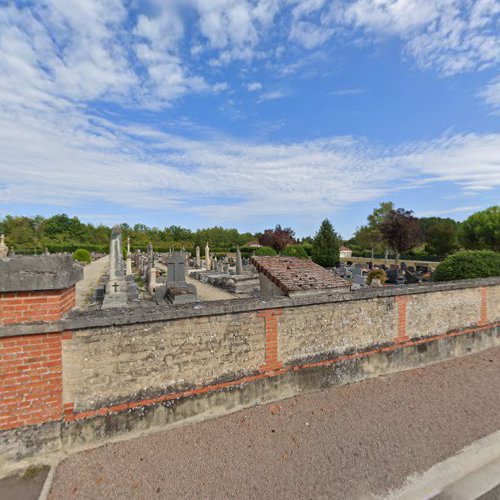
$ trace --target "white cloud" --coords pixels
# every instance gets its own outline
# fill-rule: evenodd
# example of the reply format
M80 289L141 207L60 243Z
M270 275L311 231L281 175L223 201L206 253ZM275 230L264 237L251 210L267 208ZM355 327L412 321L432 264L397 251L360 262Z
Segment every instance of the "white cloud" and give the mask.
M247 88L249 92L253 92L258 91L262 89L262 84L259 82L252 82L247 85Z
M482 99L488 104L492 106L496 110L500 110L500 75L488 83L477 95Z
M3 154L0 170L0 203L7 206L14 203L46 204L58 208L88 203L113 202L118 206L160 210L169 209L171 214L193 211L203 216L232 219L269 215L296 214L299 206L303 215L323 215L342 208L353 202L373 200L390 193L434 182L451 182L464 192L479 192L500 187L500 134L479 135L475 134L446 137L427 142L382 149L361 138L334 137L298 142L243 141L213 133L204 133L199 139L190 139L145 125L121 126L89 114L77 106L68 105L64 112L52 109L26 111L17 115L15 121L7 114L0 114L0 149ZM235 200L228 200L228 185Z
M426 217L439 216L450 215L459 213L472 212L477 211L481 209L481 205L474 205L470 206L464 206L449 208L451 209L421 210L417 211L416 214L419 217Z
M363 89L359 88L349 88L345 89L340 89L330 92L330 95L337 96L345 96L358 95L364 93Z
M278 100L283 98L287 95L282 91L278 90L274 91L272 91L261 94L257 102L260 103L268 101Z

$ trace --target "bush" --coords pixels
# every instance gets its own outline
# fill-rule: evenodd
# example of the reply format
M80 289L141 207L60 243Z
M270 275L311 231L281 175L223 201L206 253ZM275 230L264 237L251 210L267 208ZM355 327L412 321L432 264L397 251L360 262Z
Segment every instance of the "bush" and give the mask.
M88 264L91 262L91 256L89 251L84 249L80 248L73 253L73 259L80 262Z
M433 281L442 281L479 278L485 277L500 276L500 253L488 250L470 250L458 252L449 256L439 264L432 276Z
M254 256L276 256L277 252L272 248L263 246L263 247L256 248Z
M383 283L387 280L387 276L385 271L382 269L373 269L368 273L367 280L367 284L371 284L372 280L375 279L379 279L381 283Z
M289 245L284 248L284 249L281 254L283 256L288 256L297 257L303 259L304 259L308 258L308 254L306 250L303 246L299 245Z

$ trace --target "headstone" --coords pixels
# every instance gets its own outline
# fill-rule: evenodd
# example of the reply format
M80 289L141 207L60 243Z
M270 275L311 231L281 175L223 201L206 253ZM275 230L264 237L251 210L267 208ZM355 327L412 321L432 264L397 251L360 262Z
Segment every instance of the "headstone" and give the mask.
M352 282L357 285L361 286L365 286L366 282L366 277L362 275L358 274L353 274L352 278Z
M205 268L210 271L211 265L210 252L208 243L207 241L205 248Z
M123 259L121 226L116 226L112 228L110 243L109 266L109 279L106 287L106 291L103 303L102 308L123 307L127 307L127 282L124 275L125 272Z
M405 261L402 261L400 265L401 270L405 271L407 269L407 265Z
M4 234L1 234L0 237L0 258L3 258L8 256L8 252L9 248L8 247L5 243L5 238Z
M196 252L195 263L195 267L199 269L201 267L200 252L200 247L198 246L196 246Z
M157 272L156 268L150 266L149 271L149 276L148 285L150 293L154 293L156 289L157 285L157 284L156 278Z
M175 252L167 258L168 269L165 295L163 295L164 291L163 287L157 292L156 296L157 300L162 300L164 299L173 304L179 304L197 301L196 286L186 283L185 274L185 260L183 252Z
M126 275L132 275L132 258L130 250L130 237L127 237L127 244L126 271Z
M241 251L239 246L237 246L236 253L236 274L238 275L242 275L243 273L243 265Z
M179 252L175 252L170 256L168 257L167 262L168 269L167 276L167 287L182 287L186 286L185 275L185 262L183 254Z
M50 253L47 247L45 247L44 255L50 255Z

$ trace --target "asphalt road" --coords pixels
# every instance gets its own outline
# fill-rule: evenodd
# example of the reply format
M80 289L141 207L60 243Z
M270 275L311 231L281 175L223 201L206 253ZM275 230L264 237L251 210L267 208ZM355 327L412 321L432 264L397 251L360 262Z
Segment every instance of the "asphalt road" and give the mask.
M59 465L50 495L50 499L139 498L249 498L270 499L293 498L360 498L367 494L382 494L402 486L408 475L426 470L434 464L458 453L462 448L500 428L500 347L474 355L414 370L297 397L266 406L256 407L213 420L169 430L73 455Z

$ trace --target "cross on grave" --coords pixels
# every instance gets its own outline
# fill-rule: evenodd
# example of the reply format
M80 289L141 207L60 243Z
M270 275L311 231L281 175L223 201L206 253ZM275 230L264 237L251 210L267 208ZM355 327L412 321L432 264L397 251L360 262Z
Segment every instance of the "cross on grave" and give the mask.
M117 291L117 289L119 286L120 285L115 282L112 286L114 288L115 294Z

